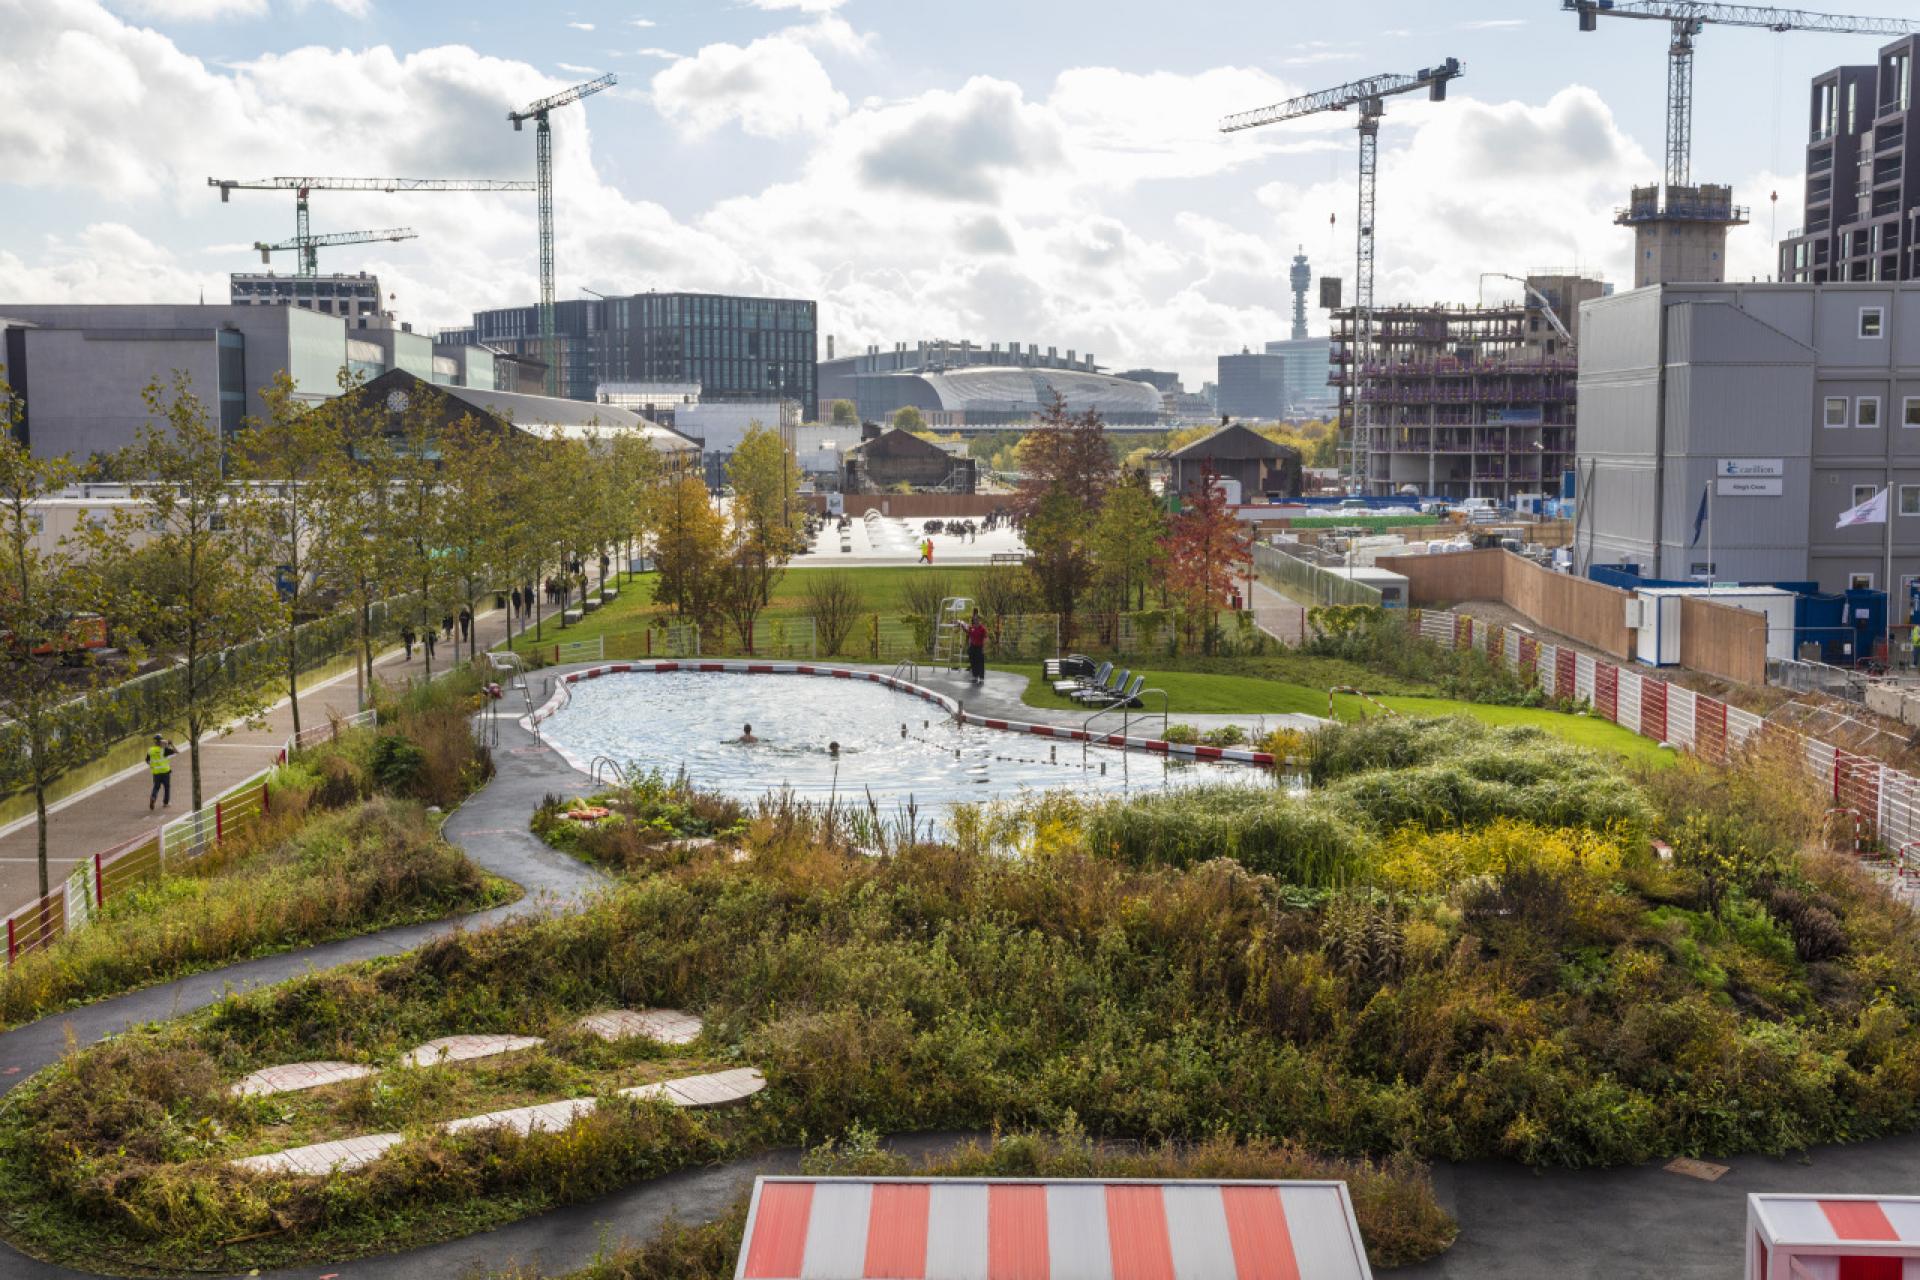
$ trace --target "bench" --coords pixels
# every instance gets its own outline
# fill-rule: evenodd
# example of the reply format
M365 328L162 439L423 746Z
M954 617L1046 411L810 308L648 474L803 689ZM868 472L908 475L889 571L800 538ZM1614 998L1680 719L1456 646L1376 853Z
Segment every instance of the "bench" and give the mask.
M581 609L571 609L565 611L563 615L563 627L577 624L583 620L584 614Z
M1024 564L1029 557L1027 553L1021 552L995 552L990 555L989 565L1000 565L1004 564L1019 565Z
M598 610L601 605L601 601L593 598L587 598L582 600L582 608L585 612L590 613Z
M602 603L609 602L617 598L619 594L619 588L615 586L607 586L602 589L601 593Z

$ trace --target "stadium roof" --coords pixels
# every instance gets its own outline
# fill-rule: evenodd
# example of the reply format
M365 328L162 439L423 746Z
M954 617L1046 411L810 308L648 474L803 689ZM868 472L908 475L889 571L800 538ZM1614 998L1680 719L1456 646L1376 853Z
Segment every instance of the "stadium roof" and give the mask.
M1162 408L1161 394L1150 385L1101 374L1059 369L989 366L973 366L941 372L911 372L859 375L863 378L914 379L928 387L939 400L941 411L1010 410L1035 413L1049 405L1055 392L1065 399L1069 411L1079 413L1091 408L1105 414L1158 414Z

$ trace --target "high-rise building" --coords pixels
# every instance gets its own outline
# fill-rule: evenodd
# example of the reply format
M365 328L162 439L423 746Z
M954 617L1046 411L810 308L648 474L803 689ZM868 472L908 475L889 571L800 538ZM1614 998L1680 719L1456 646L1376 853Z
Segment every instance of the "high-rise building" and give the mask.
M383 296L378 278L366 272L309 276L291 276L268 272L237 272L230 275L230 304L235 305L284 305L346 318L351 326L360 321L378 322L383 316Z
M1635 230L1634 281L1639 287L1676 282L1719 282L1725 280L1725 247L1728 229L1748 222L1748 209L1734 205L1731 189L1723 184L1667 185L1664 204L1657 184L1633 188L1628 207L1617 211L1616 222Z
M1338 407L1338 394L1329 382L1331 346L1330 338L1301 337L1287 340L1267 342L1265 352L1283 360L1282 380L1285 403L1284 416L1296 419L1312 419L1330 416Z
M1920 36L1911 36L1882 47L1875 65L1838 67L1812 79L1810 100L1810 141L1806 153L1805 223L1780 243L1780 280L1812 283L1920 280L1920 115L1913 98L1914 63L1920 52Z
M1254 353L1245 348L1238 354L1224 354L1218 357L1216 407L1220 414L1238 418L1268 421L1279 420L1287 415L1286 357L1274 354Z
M816 401L816 304L810 300L742 297L707 293L652 293L555 303L560 392L569 398L593 400L601 383L698 382L706 401L792 400L810 408ZM537 306L475 312L473 334L479 342L517 354L539 357L542 349Z

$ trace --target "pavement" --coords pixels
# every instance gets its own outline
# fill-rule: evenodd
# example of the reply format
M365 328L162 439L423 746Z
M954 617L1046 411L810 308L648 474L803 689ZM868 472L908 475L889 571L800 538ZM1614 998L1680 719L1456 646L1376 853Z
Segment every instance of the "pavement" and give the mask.
M992 718L1077 729L1086 727L1095 710L1067 710L1029 706L1021 700L1029 677L1009 672L988 670L984 685L974 686L964 671L921 665L913 678L921 686L956 699L966 711ZM1096 731L1159 739L1168 724L1189 724L1202 731L1236 724L1254 738L1281 727L1311 731L1326 723L1322 718L1292 713L1238 714L1187 713L1174 706L1164 717L1156 699L1148 695L1144 709L1116 709L1101 715L1091 727ZM893 666L837 662L833 665L892 672Z
M910 565L920 563L920 543L929 536L936 544L932 568L955 565L982 565L990 563L993 554L1024 553L1025 547L1020 534L1005 525L990 531L977 531L973 540L941 533L925 534L922 529L929 518L906 519L890 517L853 518L844 551L836 519L827 518L809 553L794 561L795 568L829 568L839 566ZM975 517L976 527L983 521Z
M49 885L57 886L77 862L144 836L167 819L192 811L190 758L181 741L181 752L173 758L172 802L169 808L149 810L150 774L142 762L51 805L48 837ZM204 736L201 746L203 795L207 801L270 764L293 730L293 707L283 694L254 728L239 723L223 733ZM31 815L0 828L0 918L39 897L36 822ZM331 715L348 716L359 710L355 673L350 671L301 691L300 712L302 728L326 724ZM399 646L376 656L375 677L391 685L426 676L424 647L417 644L411 662ZM477 644L482 651L507 635L508 611L491 609L476 618ZM435 673L446 669L454 647L443 642L437 646Z

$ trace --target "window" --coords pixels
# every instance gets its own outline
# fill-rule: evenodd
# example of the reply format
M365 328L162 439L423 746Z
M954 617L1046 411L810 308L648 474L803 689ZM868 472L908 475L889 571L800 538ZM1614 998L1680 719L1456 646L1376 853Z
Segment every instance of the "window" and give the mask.
M1879 416L1880 402L1879 397L1859 397L1856 401L1856 414L1855 425L1860 428L1876 428L1880 426Z
M1848 580L1848 590L1872 590L1874 585L1874 574L1869 572L1850 574Z
M1879 340L1883 335L1884 309L1879 307L1862 307L1859 312L1859 335L1861 339Z
M1910 396L1905 398L1903 406L1903 426L1907 428L1920 428L1920 396Z
M1850 505L1856 507L1872 499L1879 490L1873 485L1869 484L1863 485L1857 484L1852 487L1852 500Z
M1899 489L1899 515L1904 516L1920 516L1920 485L1908 485L1902 484Z
M1824 402L1824 425L1828 428L1845 428L1848 424L1848 412L1849 406L1847 398L1843 396L1828 396Z

